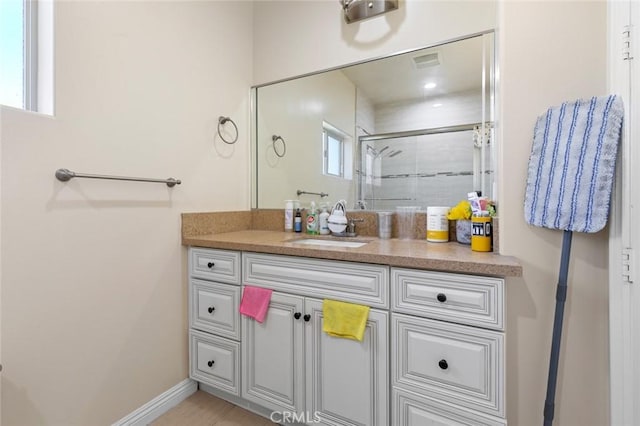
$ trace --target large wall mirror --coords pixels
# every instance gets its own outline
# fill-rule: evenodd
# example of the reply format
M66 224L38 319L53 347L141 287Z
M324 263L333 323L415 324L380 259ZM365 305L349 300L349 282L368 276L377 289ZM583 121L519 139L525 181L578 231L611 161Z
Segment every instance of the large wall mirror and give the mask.
M284 200L299 199L303 207L312 201L333 203L342 199L347 200L347 209L390 210L400 206L451 206L466 198L467 192L476 191L494 199L495 164L494 103L494 33L487 32L426 48L254 88L253 161L253 208L283 208Z

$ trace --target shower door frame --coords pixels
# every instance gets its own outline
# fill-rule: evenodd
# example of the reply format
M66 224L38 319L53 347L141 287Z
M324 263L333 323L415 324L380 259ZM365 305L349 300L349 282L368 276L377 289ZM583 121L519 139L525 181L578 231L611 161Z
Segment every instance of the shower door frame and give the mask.
M362 182L364 169L363 152L363 142L391 139L406 137L411 137L469 131L483 130L487 128L492 132L493 130L493 121L480 122L460 125L444 126L440 127L406 131L385 133L359 136L358 139L357 156L359 164L358 171L357 196L357 202L364 201L363 197ZM482 191L486 194L485 174L486 170L485 163L485 150L488 145L488 140L492 139L486 136L485 132L481 131L480 136L481 140L480 153L481 164L480 165L481 170L479 173L481 182L480 185ZM476 165L474 159L474 180Z

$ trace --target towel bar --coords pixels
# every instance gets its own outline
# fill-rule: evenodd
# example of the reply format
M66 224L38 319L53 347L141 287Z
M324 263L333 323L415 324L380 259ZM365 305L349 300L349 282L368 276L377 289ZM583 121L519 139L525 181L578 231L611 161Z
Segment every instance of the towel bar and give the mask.
M312 195L318 195L322 198L326 197L330 194L322 192L311 192L298 189L296 193L297 193L298 196L305 194Z
M73 178L83 178L104 179L113 180L136 181L144 182L163 183L170 187L181 184L181 180L172 178L162 179L131 177L89 174L77 173L71 171L67 169L58 169L55 173L56 178L61 181L64 182L68 181Z

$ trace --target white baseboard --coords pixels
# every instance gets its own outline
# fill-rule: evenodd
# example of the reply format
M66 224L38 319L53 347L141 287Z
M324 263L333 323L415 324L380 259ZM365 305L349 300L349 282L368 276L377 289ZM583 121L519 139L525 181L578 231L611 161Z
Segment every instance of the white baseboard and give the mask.
M187 398L196 391L198 387L197 382L191 379L187 379L174 386L128 415L113 424L112 426L142 426L147 425Z

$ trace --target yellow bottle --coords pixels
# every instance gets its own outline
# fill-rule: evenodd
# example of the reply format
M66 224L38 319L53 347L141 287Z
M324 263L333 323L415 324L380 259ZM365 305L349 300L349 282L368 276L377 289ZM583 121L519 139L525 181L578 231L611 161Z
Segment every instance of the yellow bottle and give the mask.
M472 216L472 224L471 247L472 251L485 252L492 252L492 220L487 211L482 211Z

